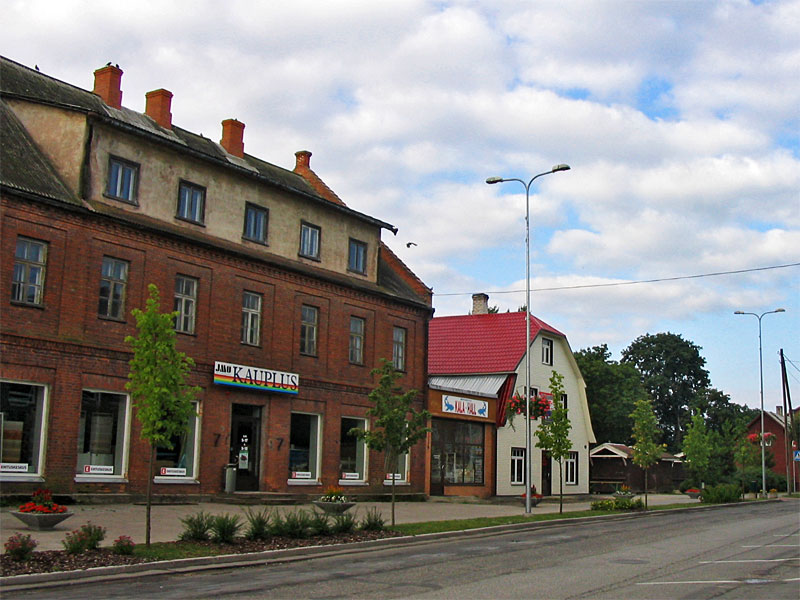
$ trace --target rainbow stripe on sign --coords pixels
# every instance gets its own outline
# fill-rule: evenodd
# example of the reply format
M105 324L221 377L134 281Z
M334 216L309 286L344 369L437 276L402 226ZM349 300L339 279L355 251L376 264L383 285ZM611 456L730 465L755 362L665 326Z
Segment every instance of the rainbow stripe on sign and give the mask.
M219 384L258 390L268 392L275 392L293 394L299 394L299 374L290 373L216 361L214 367L214 383Z

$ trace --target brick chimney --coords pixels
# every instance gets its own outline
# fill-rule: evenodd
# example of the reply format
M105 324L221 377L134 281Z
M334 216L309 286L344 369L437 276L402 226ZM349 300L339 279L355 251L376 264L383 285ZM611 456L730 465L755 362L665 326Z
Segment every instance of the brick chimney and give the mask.
M169 91L164 89L159 89L146 93L146 106L145 113L153 119L157 124L166 129L172 129L171 121L172 115L170 111L173 94Z
M112 66L110 63L106 66L94 71L95 80L93 93L97 95L109 106L117 109L121 108L122 93L121 88L121 79L123 72L118 66Z
M245 125L236 119L227 119L222 122L223 131L222 138L220 142L223 148L230 154L242 158L244 157L244 151L243 134Z
M310 158L313 154L309 151L305 150L295 152L296 160L296 165L294 171L299 172L303 170L310 170Z
M484 293L477 293L472 295L473 306L471 314L475 315L482 314L488 314L488 302L489 296Z

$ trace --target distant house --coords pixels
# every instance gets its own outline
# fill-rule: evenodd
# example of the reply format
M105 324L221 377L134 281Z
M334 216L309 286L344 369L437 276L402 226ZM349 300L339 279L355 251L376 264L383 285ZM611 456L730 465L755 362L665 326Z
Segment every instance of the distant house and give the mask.
M622 444L604 443L592 449L590 453L590 484L592 492L609 493L624 485L636 493L644 490L645 473L643 469L633 463L633 448ZM677 488L681 481L685 478L683 463L680 458L667 452L663 452L659 462L648 469L648 482L647 489L651 492L659 491L670 492Z
M795 489L800 489L800 466L792 460L792 453L799 448L795 444L791 447L789 457L786 452L786 433L783 408L778 406L776 412L764 411L764 426L767 452L771 452L774 458L774 465L771 469L774 473L786 477L787 458L790 470L789 481L794 476L795 482ZM761 436L761 419L760 414L750 422L747 429L747 435ZM800 413L800 408L793 411L794 416ZM755 444L759 441L757 436Z
M431 446L430 495L496 495L514 496L524 494L525 434L524 416L518 416L512 426L505 421L505 406L515 394L523 395L525 384L526 317L524 312L488 314L488 295L474 294L472 314L433 318L429 327L429 387L428 406L433 416ZM595 442L589 415L584 382L564 334L532 315L531 322L531 397L547 397L550 377L554 370L564 375L565 397L572 427L571 436L573 450L564 462L564 493L569 494L589 493L589 445ZM535 432L541 421L532 420L532 482L540 493L547 495L558 492L558 469L545 453L535 447Z

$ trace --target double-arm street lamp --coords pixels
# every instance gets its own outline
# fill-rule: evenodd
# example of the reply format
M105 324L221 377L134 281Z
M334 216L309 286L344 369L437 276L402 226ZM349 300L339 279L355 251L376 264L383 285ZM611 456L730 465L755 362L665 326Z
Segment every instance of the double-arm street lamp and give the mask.
M763 361L762 356L762 329L761 322L763 317L768 314L779 313L786 312L782 307L774 310L764 312L760 314L750 312L738 311L733 312L736 315L750 315L755 316L758 320L759 354L760 393L761 431L761 437L760 441L761 447L762 495L766 495L766 479L765 456L765 430L764 407Z
M567 164L558 164L548 171L535 175L526 183L523 179L513 178L491 177L486 179L486 184L494 184L514 181L520 183L525 187L526 195L526 296L525 303L526 317L525 390L526 408L525 412L526 428L525 480L525 513L531 513L531 434L530 411L530 328L530 214L530 187L536 179L542 176L561 171L571 170Z

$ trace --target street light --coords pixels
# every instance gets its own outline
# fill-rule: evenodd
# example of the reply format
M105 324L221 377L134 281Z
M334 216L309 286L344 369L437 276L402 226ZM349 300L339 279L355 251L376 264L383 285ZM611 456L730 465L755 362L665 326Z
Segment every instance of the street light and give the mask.
M526 298L525 302L526 314L526 338L525 369L526 373L525 386L526 409L525 413L526 421L525 487L525 513L531 513L531 429L530 418L530 358L529 354L530 348L530 218L530 187L537 178L556 172L570 170L569 164L558 164L548 171L535 175L526 183L523 179L514 178L490 177L486 179L486 184L494 184L514 181L522 184L526 191Z
M759 362L760 384L760 400L761 422L761 438L760 442L761 448L762 495L766 495L766 480L765 457L765 431L764 408L763 362L762 357L762 329L761 322L763 317L768 314L779 313L786 312L782 307L774 310L765 312L760 314L750 312L738 311L733 312L736 315L750 315L754 316L758 319L759 337Z

